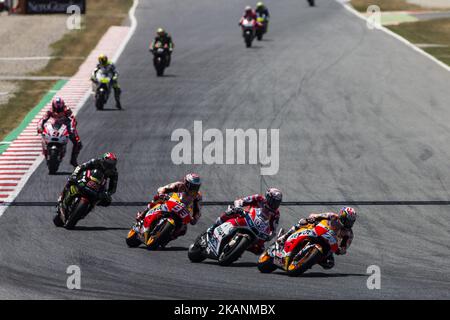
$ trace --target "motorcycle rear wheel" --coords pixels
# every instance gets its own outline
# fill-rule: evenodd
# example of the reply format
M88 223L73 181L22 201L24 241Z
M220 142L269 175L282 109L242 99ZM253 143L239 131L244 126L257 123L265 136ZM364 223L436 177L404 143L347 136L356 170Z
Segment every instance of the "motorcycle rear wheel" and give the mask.
M51 175L55 174L58 171L59 165L60 164L58 158L59 158L58 151L59 150L52 149L48 152L50 152L50 158L47 162L49 173Z
M64 225L63 221L62 221L60 216L58 212L53 219L53 223L54 223L56 227L63 227Z
M257 264L258 270L262 273L270 273L276 270L277 269L276 265L273 264L273 258L267 255L266 251L263 256L258 260L258 266Z
M198 244L202 236L204 236L204 233L197 237L197 238L194 243L190 245L188 252L188 257L191 262L195 263L199 263L205 260L207 258L203 255L201 246Z
M128 234L127 239L126 237L126 242L128 246L129 247L133 247L131 248L137 247L141 244L141 240L139 239L138 235L135 230L131 229Z
M247 248L250 246L250 241L247 237L241 236L237 243L227 252L222 252L219 257L218 261L219 265L224 266L228 266L239 259Z

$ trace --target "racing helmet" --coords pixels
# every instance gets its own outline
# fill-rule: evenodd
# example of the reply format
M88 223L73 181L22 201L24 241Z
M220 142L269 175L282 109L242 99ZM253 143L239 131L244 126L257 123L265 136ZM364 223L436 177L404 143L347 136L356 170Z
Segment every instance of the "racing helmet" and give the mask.
M245 7L244 13L245 11L245 15L253 13L252 12L252 7L248 5Z
M282 201L282 193L279 189L270 187L272 188L268 188L265 194L266 204L268 208L274 211L278 209Z
M107 65L108 61L108 57L104 54L100 54L98 58L98 61L100 65L105 66Z
M257 10L258 9L261 8L264 8L264 3L262 2L258 2L256 5Z
M350 207L343 207L339 212L339 220L345 228L350 229L351 229L353 225L356 220L357 216L357 214L354 208Z
M165 30L161 27L157 29L157 35L161 37L165 35Z
M194 173L188 173L184 178L184 184L188 192L198 192L200 188L201 184L201 180L199 175Z
M117 157L114 153L110 152L106 152L108 153L104 153L101 158L102 159L103 167L107 170L114 170L116 167L117 161Z
M66 108L65 102L62 98L58 97L56 97L52 102L52 112L55 113L59 113L57 114L64 112L65 106Z

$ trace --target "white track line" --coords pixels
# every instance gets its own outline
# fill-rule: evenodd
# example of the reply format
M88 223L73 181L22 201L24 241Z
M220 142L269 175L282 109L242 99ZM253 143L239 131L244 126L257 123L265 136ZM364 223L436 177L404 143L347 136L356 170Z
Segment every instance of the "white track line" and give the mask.
M411 48L415 51L428 58L446 70L450 72L450 67L430 54L426 52L406 39L395 33L384 26L380 26L379 30L380 30L386 33L400 41L404 44ZM344 8L358 17L363 20L367 22L368 18L356 10L349 4L349 0L335 0L339 3L344 6ZM374 31L376 30L378 29L374 29Z
M40 154L33 163L31 167L22 177L19 181L10 181L13 183L18 183L18 185L14 188L14 192L10 194L8 198L0 200L8 203L12 202L17 196L26 184L28 180L44 159L43 155ZM130 29L128 31L127 35L117 50L112 61L116 62L120 57L131 38L134 34L138 24L135 14L136 9L139 3L139 0L134 0L133 5L129 11L129 16L131 23ZM74 87L79 93L83 92L84 94L80 101L74 109L75 116L81 108L85 105L91 94L91 87L86 89L82 84L77 84L77 82L83 81L86 79L77 79L74 77L69 80L66 84L65 87L69 84ZM0 218L8 207L7 205L0 205ZM5 183L10 183L8 180L0 180L0 184ZM25 137L27 136L22 134L18 137ZM60 92L64 92L64 88L62 88ZM20 154L16 156L21 157ZM3 181L7 181L9 182L1 182ZM7 178L6 176L3 178Z

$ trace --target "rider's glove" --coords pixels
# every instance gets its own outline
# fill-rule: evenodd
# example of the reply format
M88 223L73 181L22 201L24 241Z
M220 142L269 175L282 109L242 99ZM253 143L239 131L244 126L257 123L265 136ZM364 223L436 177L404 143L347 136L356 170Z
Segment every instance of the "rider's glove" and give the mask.
M234 203L234 207L241 207L243 206L243 202L242 199L237 199L239 200L235 200Z
M168 195L164 193L160 193L159 195L158 193L158 200L160 200L164 201L169 199L170 198L169 195Z
M69 182L72 183L77 183L78 181L77 175L71 175L69 178Z
M136 221L138 222L144 219L145 217L145 211L139 211L136 215Z
M37 131L38 134L42 134L43 131L42 128L38 128Z

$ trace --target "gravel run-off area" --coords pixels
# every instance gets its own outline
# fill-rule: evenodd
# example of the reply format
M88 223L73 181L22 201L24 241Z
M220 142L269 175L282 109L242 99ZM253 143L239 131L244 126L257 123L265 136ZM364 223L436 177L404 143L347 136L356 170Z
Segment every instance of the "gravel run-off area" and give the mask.
M0 77L5 76L24 76L31 72L35 72L46 66L48 59L22 59L18 60L17 58L26 58L47 57L51 55L50 45L60 39L65 33L69 31L66 27L67 15L7 15L3 13L0 16ZM0 81L0 104L6 103L9 98L14 94L17 89L16 83L11 81Z

